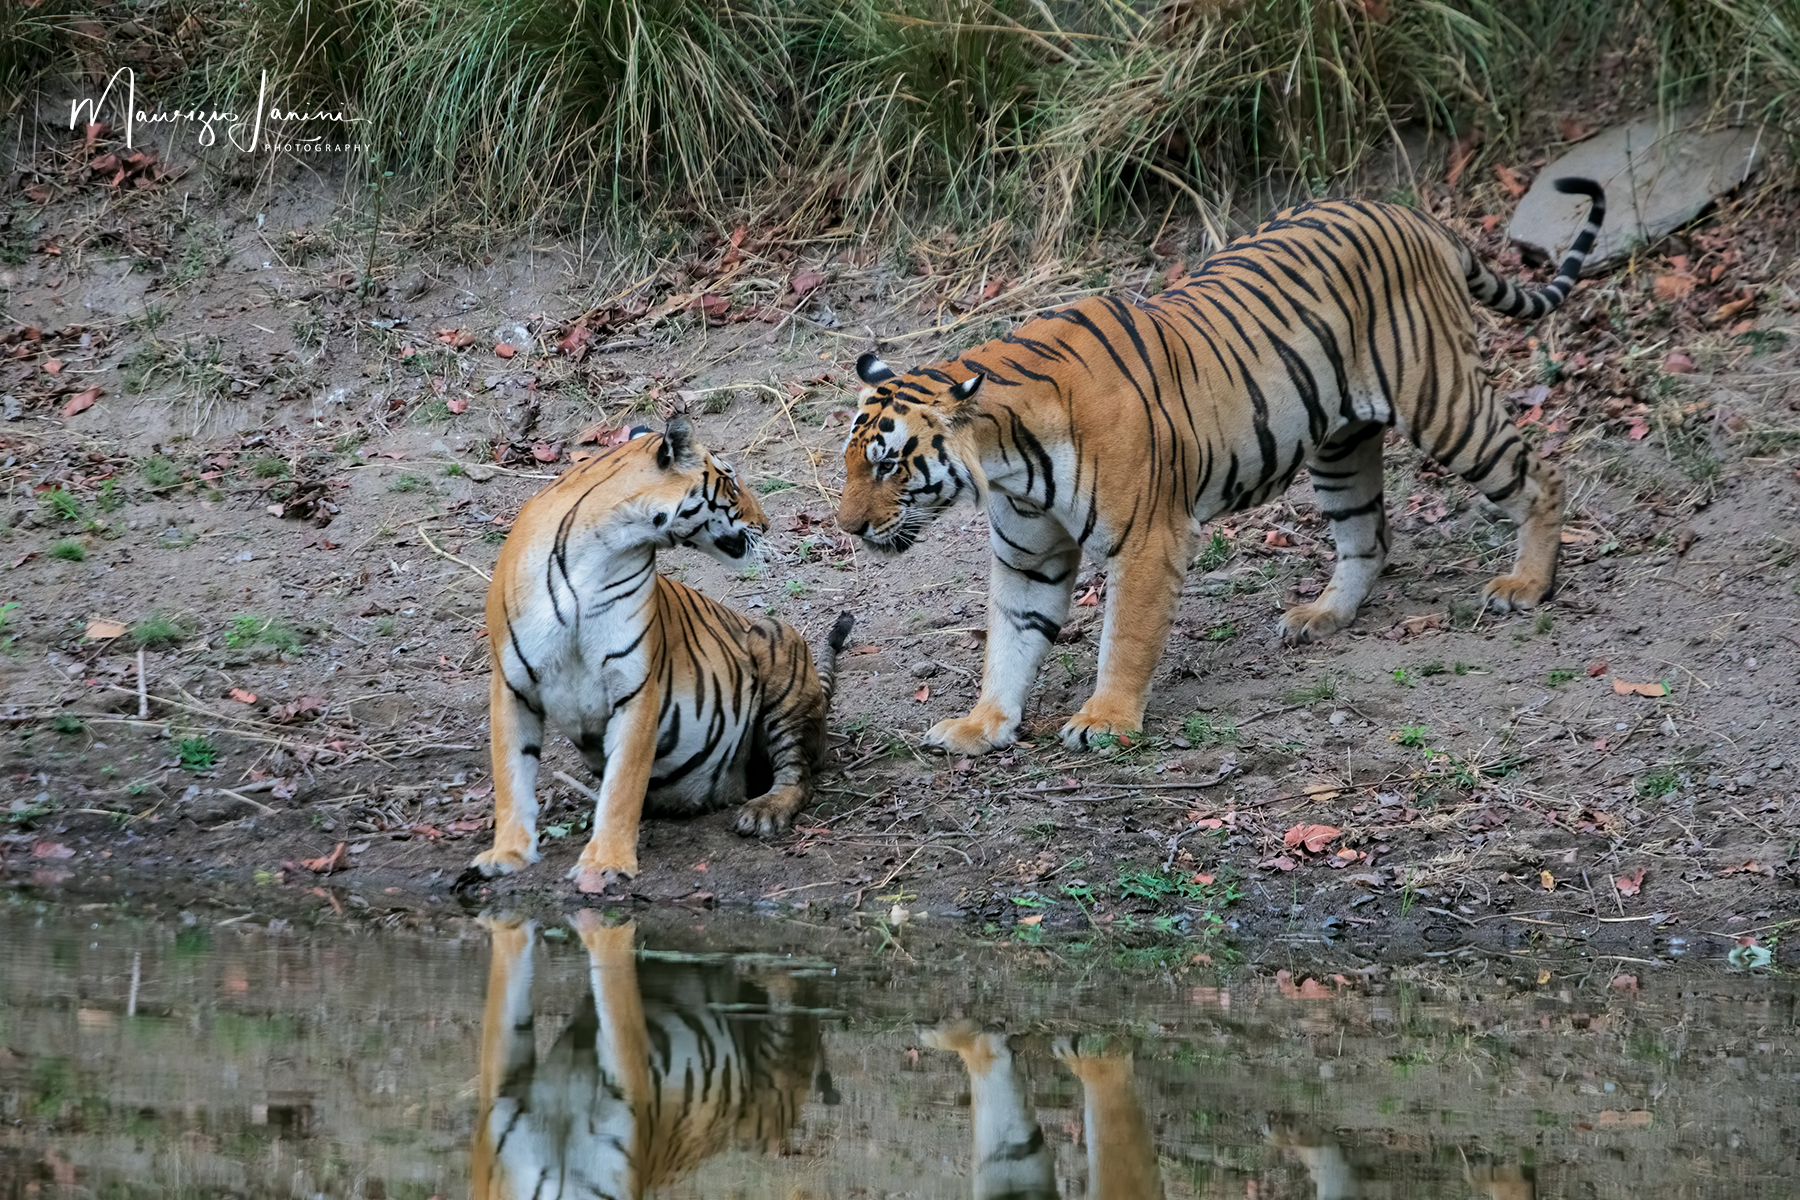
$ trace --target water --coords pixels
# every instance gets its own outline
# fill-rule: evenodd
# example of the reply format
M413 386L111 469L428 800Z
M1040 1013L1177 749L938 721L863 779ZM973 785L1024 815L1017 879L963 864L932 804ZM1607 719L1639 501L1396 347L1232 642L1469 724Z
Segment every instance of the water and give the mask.
M611 930L589 921L452 920L403 931L129 917L113 906L52 909L13 899L0 915L0 1197L480 1197L605 1195L797 1200L909 1197L1601 1197L1789 1197L1800 1193L1800 1021L1793 984L1712 970L1524 960L1297 977L1263 964L1136 964L1128 978L1103 954L1059 956L1023 947L931 954L793 926L734 926L715 913Z

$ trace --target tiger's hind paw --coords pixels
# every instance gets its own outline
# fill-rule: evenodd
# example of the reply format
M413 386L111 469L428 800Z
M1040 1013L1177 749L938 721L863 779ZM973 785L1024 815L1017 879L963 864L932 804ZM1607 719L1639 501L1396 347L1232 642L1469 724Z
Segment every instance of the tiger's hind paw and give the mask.
M979 704L976 710L964 717L948 719L938 722L924 736L924 744L955 756L976 756L1013 744L1017 739L1017 722L996 711L985 711Z
M1351 624L1355 616L1354 610L1347 614L1317 602L1310 604L1298 605L1285 611L1279 622L1279 630L1282 642L1290 646L1320 641Z
M794 817L806 805L806 792L799 785L776 789L745 803L739 812L735 828L740 835L768 838L784 832L790 828Z
M1485 607L1492 612L1503 613L1527 610L1549 598L1554 586L1542 580L1520 575L1509 575L1491 579L1483 589L1482 598Z

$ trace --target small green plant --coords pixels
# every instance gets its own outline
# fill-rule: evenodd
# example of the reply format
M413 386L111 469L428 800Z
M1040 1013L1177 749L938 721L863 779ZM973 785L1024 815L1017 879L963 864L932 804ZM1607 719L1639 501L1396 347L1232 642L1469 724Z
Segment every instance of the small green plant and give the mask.
M153 613L138 621L132 628L131 635L134 642L144 649L155 649L181 642L192 635L192 629L183 621L160 614Z
M755 485L756 492L766 495L794 488L796 485L790 481L776 476L768 476L758 480Z
M1313 682L1290 690L1286 694L1286 702L1297 706L1308 705L1336 699L1338 695L1338 685L1333 677L1327 676Z
M274 618L266 618L253 614L242 614L233 618L225 639L227 647L237 649L258 645L266 645L283 652L290 652L298 649L301 643L299 635L290 627Z
M1234 722L1228 718L1202 713L1197 713L1187 717L1183 724L1183 736L1194 746L1233 745L1241 740Z
M466 475L466 471L462 463L456 462L450 462L444 467L443 474L447 477L461 477Z
M752 563L743 567L739 572L740 578L750 581L755 581L760 579L763 573L763 569L761 565Z
M803 597L807 592L807 588L804 582L798 579L791 579L786 582L784 589L789 598L797 599Z
M1419 676L1423 678L1432 677L1446 673L1447 669L1441 661L1432 661L1421 665L1418 669Z
M1577 670L1565 668L1553 668L1548 673L1548 685L1553 688L1557 687L1577 677L1579 673Z
M176 747L179 767L183 770L198 773L209 769L215 765L219 756L216 746L205 736L191 736L181 740Z
M1405 667L1396 667L1391 673L1391 677L1396 685L1404 687L1412 687L1416 684Z
M1554 617L1548 612L1538 613L1533 623L1534 631L1539 634L1547 634L1551 632L1554 626Z
M1482 673L1482 668L1477 664L1470 664L1459 660L1454 663L1452 669L1454 674L1458 676L1465 676L1471 673Z
M1234 624L1228 622L1214 627L1208 630L1205 635L1206 640L1220 642L1235 638L1238 632Z
M146 482L154 489L163 489L172 488L183 482L179 468L168 458L160 454L155 454L144 460L139 469Z
M253 876L254 885L259 888L269 887L276 882L277 877L275 872L266 868L259 868L254 871Z
M13 644L18 636L7 632L11 619L11 614L21 606L21 601L8 601L0 604L0 650L10 651Z
M113 512L124 506L126 499L121 493L118 480L114 478L109 478L101 486L96 495L96 505L102 512Z
M77 562L84 561L87 556L85 547L80 540L69 538L65 538L57 541L52 544L49 550L51 557L64 561Z
M421 476L409 472L400 474L389 486L388 491L396 493L409 493L423 489L428 486L427 481Z
M54 731L65 736L71 736L83 733L86 729L85 723L77 716L71 713L60 713L53 719L51 726Z
M1651 799L1662 797L1674 792L1680 785L1679 775L1672 767L1661 766L1639 777L1634 783L1634 790L1640 797Z
M1219 569L1232 556L1232 546L1221 530L1215 529L1208 542L1193 560L1193 567L1203 572L1209 572Z
M77 497L63 488L55 488L42 494L43 503L56 518L66 521L79 522L85 519L85 507Z
M289 472L289 464L283 459L272 455L259 457L253 465L252 470L255 477L260 478L278 478L285 477Z
M1425 747L1430 736L1430 728L1424 725L1403 725L1394 736L1394 740L1403 746L1410 748L1421 748Z
M375 627L378 636L389 637L393 636L397 627L397 619L389 614L376 618Z

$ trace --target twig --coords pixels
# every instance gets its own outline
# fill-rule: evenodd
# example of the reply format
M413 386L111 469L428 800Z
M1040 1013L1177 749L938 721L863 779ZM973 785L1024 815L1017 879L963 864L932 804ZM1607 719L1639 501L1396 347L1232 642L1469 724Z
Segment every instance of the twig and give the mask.
M594 802L598 804L602 798L598 792L561 770L553 771L553 777Z
M485 581L491 582L491 575L473 564L442 549L430 537L425 522L420 522L415 526L428 547L439 556L461 565L475 573Z
M138 704L137 719L142 720L147 720L149 715L148 706L146 670L146 653L144 648L140 647L137 652L137 688Z
M219 787L215 789L218 793L240 801L250 805L266 815L275 815L279 810L255 800L248 796L228 788Z

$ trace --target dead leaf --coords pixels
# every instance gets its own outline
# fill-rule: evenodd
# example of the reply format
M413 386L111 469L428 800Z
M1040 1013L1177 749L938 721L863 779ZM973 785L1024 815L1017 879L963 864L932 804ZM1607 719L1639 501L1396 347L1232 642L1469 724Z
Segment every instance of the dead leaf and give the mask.
M826 281L825 276L818 271L809 268L796 271L790 282L791 291L797 296L803 296L816 289Z
M1665 373L1672 374L1685 374L1692 373L1697 369L1693 357L1682 351L1675 351L1666 356L1663 366Z
M1774 870L1772 866L1761 864L1753 860L1748 860L1740 865L1722 869L1718 874L1725 875L1740 873L1753 873L1773 878Z
M1605 1110L1598 1114L1598 1125L1602 1127L1617 1126L1648 1128L1652 1123L1652 1113L1646 1110L1621 1111L1617 1110Z
M1608 662L1603 659L1591 663L1587 668L1587 674L1591 677L1597 677L1606 674L1608 667Z
M1263 544L1274 547L1292 547L1294 543L1288 535L1283 531L1271 529L1265 533Z
M1639 991L1639 981L1635 975L1621 974L1611 980L1611 986L1618 990L1634 994Z
M43 365L43 369L47 374L54 375L58 374L62 369L65 364L60 360L53 358L46 361Z
M1545 869L1540 871L1540 883L1543 890L1554 892L1557 882L1553 874L1549 870Z
M497 356L503 359L512 359L517 353L517 349L509 343L502 342L495 345L494 352Z
M228 693L229 698L242 704L249 705L255 704L258 698L256 694L242 688L232 687Z
M1191 882L1204 886L1209 886L1215 882L1215 875L1205 872L1198 872L1191 877Z
M315 858L302 860L301 865L311 873L327 875L344 869L347 865L347 843L339 841L329 854Z
M1323 853L1329 841L1341 835L1343 831L1336 827L1318 824L1298 824L1285 831L1283 842L1284 846L1290 849L1303 846L1308 852L1316 854Z
M930 694L930 690L928 685L922 685L912 694L912 698L916 701L922 703L928 701Z
M97 387L91 387L71 397L62 409L62 416L66 418L84 411L92 406L101 395L101 390Z
M1452 188L1456 187L1460 178L1483 141L1484 133L1479 129L1472 129L1455 142L1448 157L1449 164L1446 176L1446 183Z
M1366 857L1364 852L1346 847L1338 850L1335 857L1346 864L1360 861Z
M1592 134L1592 128L1571 116L1559 119L1558 128L1560 135L1564 141L1572 143L1584 140Z
M1692 274L1686 271L1678 271L1671 274L1656 277L1653 283L1653 293L1656 298L1668 302L1672 302L1686 297L1692 292L1698 281Z
M1670 690L1665 683L1659 682L1632 683L1615 677L1612 682L1614 693L1622 695L1637 695L1651 697L1659 697L1670 694Z
M86 628L86 638L90 640L111 640L124 635L127 631L127 626L122 623L106 619L94 618L89 621Z
M846 652L851 655L869 655L881 653L881 646L874 644L871 644L857 647Z
M1615 887L1622 896L1635 896L1639 894L1645 873L1645 867L1638 867L1632 873L1619 875L1615 880Z
M1044 918L1044 913L1035 913L1019 918L1016 924L1022 926L1035 926L1041 923Z
M560 456L560 446L554 444L540 442L534 444L532 448L532 455L535 460L542 463L554 463Z
M456 349L463 349L475 344L477 337L472 333L457 329L439 329L436 334L438 340Z
M33 845L32 852L33 858L56 860L68 859L74 856L76 852L64 844L46 841L40 841Z
M1526 194L1530 186L1513 170L1507 167L1497 165L1494 169L1496 176L1512 200L1517 200Z
M1295 869L1299 865L1296 861L1285 854L1260 861L1255 865L1259 868L1276 870L1283 872L1289 872Z
M466 412L468 408L468 400L464 398L453 398L446 401L446 406L449 411L454 414L461 414Z

